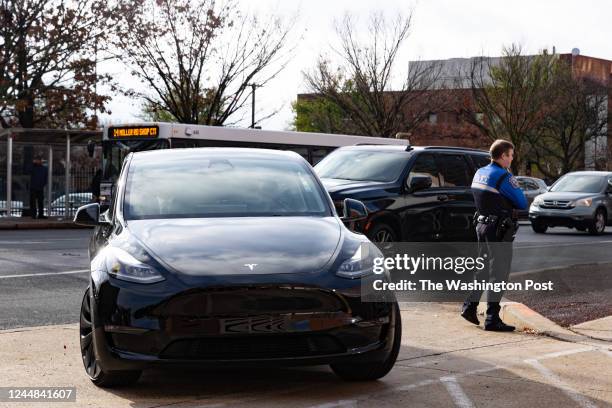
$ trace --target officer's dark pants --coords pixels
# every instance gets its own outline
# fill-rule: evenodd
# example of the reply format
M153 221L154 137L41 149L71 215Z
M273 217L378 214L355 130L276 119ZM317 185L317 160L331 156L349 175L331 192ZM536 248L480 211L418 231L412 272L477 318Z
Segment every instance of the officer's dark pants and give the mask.
M506 238L501 240L497 236L497 223L478 223L476 227L479 249L479 256L484 256L489 260L485 264L485 268L478 272L473 278L479 282L483 281L494 283L508 280L512 258L512 234L507 234ZM500 302L503 292L486 291L487 305L486 318L485 325L499 321ZM464 304L464 309L476 309L479 301L484 292L477 290L470 293Z
M34 218L37 216L40 218L44 216L44 208L43 204L44 198L44 190L30 190L30 212L32 217Z

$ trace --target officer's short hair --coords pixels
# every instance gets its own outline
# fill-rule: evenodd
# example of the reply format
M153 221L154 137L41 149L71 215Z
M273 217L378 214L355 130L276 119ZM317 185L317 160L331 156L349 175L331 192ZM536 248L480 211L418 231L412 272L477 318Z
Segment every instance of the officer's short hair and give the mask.
M495 160L499 159L502 155L510 150L514 150L514 144L509 141L502 139L496 139L490 147L490 154L492 159Z

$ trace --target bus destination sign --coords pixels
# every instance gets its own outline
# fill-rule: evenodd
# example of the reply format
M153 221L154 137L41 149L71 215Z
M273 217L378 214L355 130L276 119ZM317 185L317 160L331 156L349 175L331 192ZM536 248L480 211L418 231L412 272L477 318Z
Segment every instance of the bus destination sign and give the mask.
M110 127L108 131L108 135L109 139L137 138L154 138L158 137L159 130L159 126L125 126L121 127Z

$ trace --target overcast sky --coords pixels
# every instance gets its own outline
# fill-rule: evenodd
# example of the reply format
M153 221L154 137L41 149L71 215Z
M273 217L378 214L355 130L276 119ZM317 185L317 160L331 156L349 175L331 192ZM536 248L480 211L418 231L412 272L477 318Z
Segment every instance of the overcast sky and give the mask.
M295 28L296 33L304 34L294 57L285 70L267 86L256 91L257 107L269 112L280 107L280 112L262 123L263 128L277 130L289 129L292 118L291 103L298 93L306 91L302 71L311 69L320 53L329 53L330 42L335 38L334 21L340 19L348 12L359 19L361 34L367 35L367 18L372 11L383 11L389 15L398 12L413 13L411 33L405 44L403 59L417 60L442 59L483 55L497 56L503 45L519 42L527 53L534 53L543 48L551 49L554 45L558 53L569 53L575 47L580 48L580 54L612 60L612 48L609 41L612 36L612 26L609 21L612 11L612 2L604 0L516 0L512 1L492 0L331 0L238 0L242 7L252 7L263 12L275 11L280 15L291 16L298 12L298 23ZM122 123L139 120L140 102L115 96L109 106L113 115L102 120ZM129 82L129 75L111 71L120 83ZM244 126L250 125L250 114L246 111Z

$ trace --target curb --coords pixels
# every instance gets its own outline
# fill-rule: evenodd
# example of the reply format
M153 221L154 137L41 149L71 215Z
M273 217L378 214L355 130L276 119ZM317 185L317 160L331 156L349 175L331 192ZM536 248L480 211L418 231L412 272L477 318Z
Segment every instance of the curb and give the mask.
M576 343L577 342L591 341L596 339L571 331L560 326L522 303L511 301L507 299L502 299L500 314L501 319L506 323L514 326L521 331L529 331L563 341ZM487 304L484 302L480 302L478 308L478 315L484 315L486 310Z

